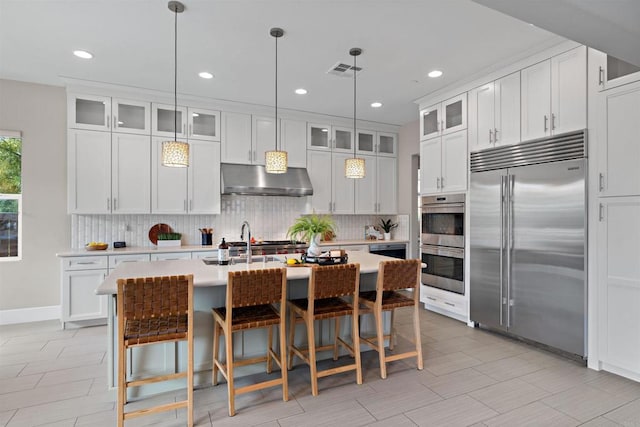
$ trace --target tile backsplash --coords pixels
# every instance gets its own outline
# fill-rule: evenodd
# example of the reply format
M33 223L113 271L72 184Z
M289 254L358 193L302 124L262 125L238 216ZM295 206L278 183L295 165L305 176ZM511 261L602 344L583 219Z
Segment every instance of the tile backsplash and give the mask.
M250 222L253 237L269 240L277 240L286 239L287 229L300 214L311 212L308 197L250 196L225 195L221 196L221 215L151 215L147 214L131 215L72 215L72 231L71 242L73 248L80 248L90 241L103 241L111 244L115 241L125 241L130 247L153 246L148 237L148 231L154 224L163 223L170 225L174 231L182 233L182 241L184 245L199 245L201 241L199 228L212 227L214 231L213 241L216 246L223 236L230 241L239 240L241 224L245 220ZM333 215L337 228L337 236L338 240L364 239L364 226L368 224L378 224L381 217L394 218L398 226L392 233L393 238L408 239L409 233L409 215Z

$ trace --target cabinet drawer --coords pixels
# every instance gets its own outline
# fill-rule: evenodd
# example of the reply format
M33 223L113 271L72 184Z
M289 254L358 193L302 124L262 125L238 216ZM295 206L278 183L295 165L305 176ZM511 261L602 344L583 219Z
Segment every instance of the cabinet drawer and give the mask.
M213 258L217 258L218 254L218 250L213 250L211 251L200 251L190 253L192 254L191 258L194 259Z
M463 315L467 315L467 306L466 301L461 295L458 299L456 295L454 295L447 297L434 292L430 292L430 288L423 285L421 287L421 301L427 305L458 314Z
M168 260L178 260L191 259L191 252L168 252L166 253L161 253L151 254L150 257L151 261Z
M126 255L119 255L109 256L109 268L111 269L115 268L122 263L136 262L145 261L150 261L150 254L128 254Z
M107 256L83 256L81 257L70 257L62 259L62 266L63 270L78 270L101 269L106 269L108 264L107 263Z

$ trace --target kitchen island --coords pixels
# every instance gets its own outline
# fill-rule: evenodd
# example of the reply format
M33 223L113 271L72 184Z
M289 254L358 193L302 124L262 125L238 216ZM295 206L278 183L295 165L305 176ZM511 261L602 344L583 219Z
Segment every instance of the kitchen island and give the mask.
M228 271L254 270L284 267L282 260L265 262L241 263L226 266L208 265L199 259L123 263L111 272L95 292L100 295L110 295L108 306L108 380L110 388L114 386L116 375L117 308L115 303L117 290L117 279L124 278L194 274L194 363L195 373L194 384L199 387L211 384L213 322L210 308L224 305ZM134 348L129 357L129 373L136 377L150 375L167 374L186 369L186 343L181 342ZM394 259L365 252L347 252L350 263L360 263L360 288L364 290L375 289L379 261ZM249 357L266 353L266 332L260 329L236 333L234 337L234 354L238 357ZM310 267L288 267L287 272L287 298L299 298L306 296ZM142 387L132 397L184 387L178 380L164 384L153 384ZM333 321L318 321L317 337L323 343L329 343L333 337ZM361 330L363 334L375 334L375 325L371 316L362 316ZM263 371L264 365L245 366L236 371L236 377ZM342 335L350 338L350 321L341 321ZM301 342L307 338L300 323L296 336L301 338ZM385 317L385 325L389 325L389 319ZM330 357L330 351L323 357Z

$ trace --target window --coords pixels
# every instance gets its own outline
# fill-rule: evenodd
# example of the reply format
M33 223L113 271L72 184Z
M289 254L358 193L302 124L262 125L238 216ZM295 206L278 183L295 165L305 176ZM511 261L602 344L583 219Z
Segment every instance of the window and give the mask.
M22 210L21 179L22 153L22 140L19 132L0 130L0 261L21 259L22 239L22 220L21 216Z

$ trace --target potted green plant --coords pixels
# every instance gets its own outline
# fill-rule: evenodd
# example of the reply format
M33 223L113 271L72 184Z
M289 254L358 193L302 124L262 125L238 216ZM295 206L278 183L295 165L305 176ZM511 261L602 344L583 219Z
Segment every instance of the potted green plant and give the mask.
M293 239L299 239L310 243L307 253L311 256L319 256L322 252L318 245L323 235L327 233L332 233L335 235L336 226L333 218L329 215L322 215L312 214L301 216L295 220L294 224L288 229L287 236Z
M380 221L380 225L383 230L384 234L384 240L391 240L391 230L397 227L398 225L397 223L393 223L391 219L387 219L385 222L385 220L381 218Z
M172 247L181 246L181 233L170 232L172 233L159 233L157 236L157 247Z

